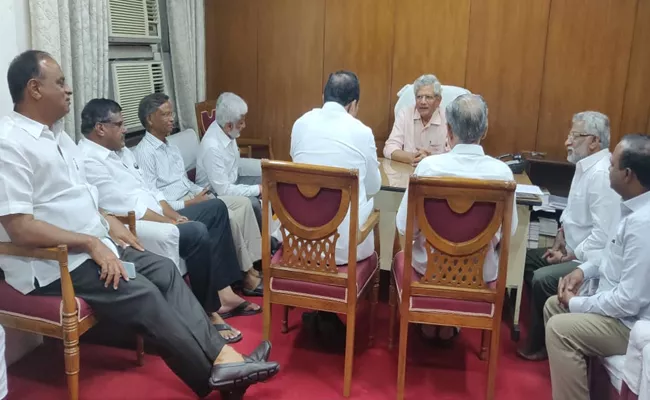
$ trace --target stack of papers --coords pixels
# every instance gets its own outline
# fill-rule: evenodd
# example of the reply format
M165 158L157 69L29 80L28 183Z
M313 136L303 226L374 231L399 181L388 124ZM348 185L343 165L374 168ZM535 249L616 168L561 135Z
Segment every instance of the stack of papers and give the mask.
M566 208L568 200L566 197L551 195L549 198L549 206L550 206L558 210L563 210Z
M555 219L540 217L539 220L539 234L542 235L555 237L557 233L558 225L557 221Z
M516 194L518 195L539 196L543 196L544 194L541 189L537 186L533 185L529 185L517 184L516 190Z
M528 239L527 248L531 249L535 249L539 247L540 226L539 222L531 222L529 226Z

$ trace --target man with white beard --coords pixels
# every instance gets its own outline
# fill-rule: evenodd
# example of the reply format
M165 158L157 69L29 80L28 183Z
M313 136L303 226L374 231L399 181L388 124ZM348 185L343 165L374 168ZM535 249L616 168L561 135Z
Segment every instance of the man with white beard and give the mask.
M584 262L598 258L605 247L609 236L616 227L620 218L620 196L610 187L609 172L611 154L609 150L610 136L610 124L607 115L594 111L585 111L574 115L571 129L565 143L568 152L567 161L577 165L570 189L567 206L560 219L561 225L557 233L553 247L529 250L526 257L525 280L531 287L531 323L527 345L517 351L519 356L530 361L546 360L545 336L543 316L543 307L549 297L556 294L559 280L571 272Z

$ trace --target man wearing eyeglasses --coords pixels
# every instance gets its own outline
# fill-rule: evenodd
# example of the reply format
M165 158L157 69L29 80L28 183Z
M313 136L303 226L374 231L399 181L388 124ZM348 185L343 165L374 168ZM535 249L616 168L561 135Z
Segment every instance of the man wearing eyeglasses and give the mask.
M518 356L531 361L539 361L547 358L543 317L543 306L548 298L557 293L559 280L576 269L578 265L598 258L605 247L608 239L620 218L620 196L610 187L609 170L611 155L609 150L610 136L610 124L607 115L594 111L585 111L574 115L571 129L565 143L567 150L567 160L577 166L570 190L567 205L560 220L561 225L557 233L553 248L529 250L526 257L525 280L531 287L531 323L528 340L526 346L517 350Z

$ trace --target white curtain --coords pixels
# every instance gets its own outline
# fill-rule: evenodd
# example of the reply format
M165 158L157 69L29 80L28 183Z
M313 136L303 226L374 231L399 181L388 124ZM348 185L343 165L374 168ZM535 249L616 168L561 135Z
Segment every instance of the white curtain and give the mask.
M66 81L73 90L73 102L69 113L65 119L65 130L75 141L81 136L80 127L80 114L86 103L93 98L108 96L109 87L108 38L109 31L108 0L30 0L30 15L32 31L32 48L50 53L60 64L66 77Z
M203 0L166 0L169 28L170 51L174 85L174 95L178 117L181 129L193 129L198 132L195 114L195 104L205 100L206 92L205 63L205 46L204 5Z

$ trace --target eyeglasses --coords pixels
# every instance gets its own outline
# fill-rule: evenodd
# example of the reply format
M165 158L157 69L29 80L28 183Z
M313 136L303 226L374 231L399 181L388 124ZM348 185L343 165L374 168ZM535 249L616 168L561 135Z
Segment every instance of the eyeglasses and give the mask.
M170 112L172 113L163 113L161 114L163 118L170 118L174 120L176 119L176 113L174 112Z
M123 126L124 122L122 121L118 122L108 121L101 121L98 123L105 124L109 124L114 126L118 128L120 128Z
M584 132L578 132L572 131L568 134L568 138L572 140L572 141L575 140L580 137L595 136Z

